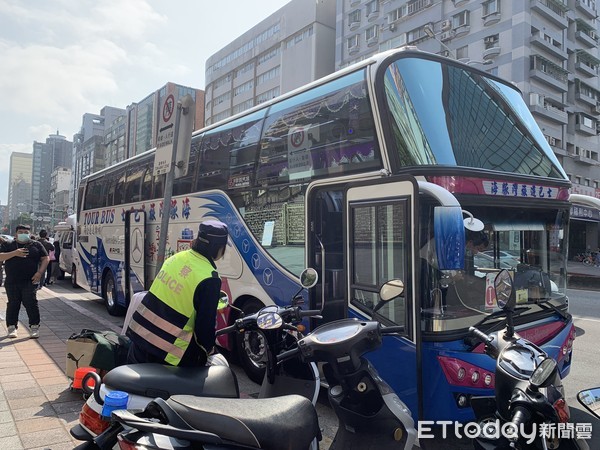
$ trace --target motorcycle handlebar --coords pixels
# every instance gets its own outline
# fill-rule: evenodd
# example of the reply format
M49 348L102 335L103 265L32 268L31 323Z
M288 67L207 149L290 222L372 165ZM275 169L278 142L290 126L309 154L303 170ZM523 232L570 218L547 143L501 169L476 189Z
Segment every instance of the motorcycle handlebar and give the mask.
M387 327L382 327L381 330L381 334L384 335L403 333L406 331L404 326L391 326Z
M236 324L217 330L215 334L217 336L219 336L233 332L238 330L238 328Z
M297 355L300 351L301 350L297 347L296 347L292 349L281 353L277 355L277 361L280 362L292 358Z
M519 437L519 430L522 424L527 422L531 419L531 415L527 409L521 406L517 406L514 411L511 422L512 426L513 424L512 430L510 436L507 436L508 439L513 442L517 441Z
M300 318L309 317L313 316L316 317L320 316L321 312L321 310L299 310L299 316Z
M487 343L491 342L493 338L474 327L470 327L469 330L470 334L471 334L480 340L485 343Z

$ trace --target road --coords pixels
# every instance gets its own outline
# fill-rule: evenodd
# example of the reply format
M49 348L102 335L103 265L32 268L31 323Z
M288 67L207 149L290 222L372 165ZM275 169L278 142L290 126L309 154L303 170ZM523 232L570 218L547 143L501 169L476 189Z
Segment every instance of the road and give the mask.
M569 406L571 410L572 421L576 423L591 423L594 431L592 439L588 442L591 448L600 448L600 422L587 413L577 400L576 395L579 391L588 388L600 386L600 372L597 367L598 355L598 344L600 340L600 293L595 291L577 290L568 290L570 309L577 331L577 336L575 343L574 359L570 374L564 381ZM95 295L79 289L73 289L69 279L55 283L51 288L56 294L71 301L72 305L77 308L83 308L103 321L107 327L119 331L123 323L123 317L113 317L108 314L101 299ZM326 392L322 391L321 396L317 409L324 437L321 448L327 450L337 427L337 420L327 402ZM248 379L240 368L233 364L232 366L238 377L241 393L254 394L258 393L259 386Z

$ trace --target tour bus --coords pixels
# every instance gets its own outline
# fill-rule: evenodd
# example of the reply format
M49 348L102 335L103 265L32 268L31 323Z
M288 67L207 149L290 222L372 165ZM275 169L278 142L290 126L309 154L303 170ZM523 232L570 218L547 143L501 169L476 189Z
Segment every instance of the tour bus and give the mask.
M74 244L76 241L76 230L77 218L75 213L67 217L67 220L56 225L54 229L55 233L55 240L58 240L60 247L60 252L58 261L62 277L65 273L71 275L71 282L73 287L77 287L77 275L76 260L79 258Z
M501 268L511 268L519 302L515 322L519 334L533 341L557 360L562 377L569 374L575 330L565 297L570 182L514 85L473 67L410 47L384 52L193 134L187 174L174 180L171 204L163 205L166 175L154 176L154 149L87 177L81 182L77 216L78 284L103 297L110 314L122 314L134 292L149 288L156 273L157 253L163 212L169 215L165 258L189 247L202 220L217 219L227 223L231 235L225 257L217 263L224 287L234 305L249 314L268 304L288 305L298 289L301 269L313 266L320 274L319 284L304 294L307 308L324 307L323 319L306 324L310 327L345 317L379 320L383 325L404 325L404 334L385 338L383 347L368 357L411 410L415 419L468 421L474 417L469 398L493 393L495 364L469 336L469 325L490 333L505 326L498 315L491 281ZM258 380L262 370L265 344L260 333L247 333L240 338L219 340L222 346L236 349L248 374ZM391 279L403 281L403 296L374 311L381 285ZM488 243L485 253L470 252L465 226L482 229ZM218 316L220 327L237 317L234 313Z

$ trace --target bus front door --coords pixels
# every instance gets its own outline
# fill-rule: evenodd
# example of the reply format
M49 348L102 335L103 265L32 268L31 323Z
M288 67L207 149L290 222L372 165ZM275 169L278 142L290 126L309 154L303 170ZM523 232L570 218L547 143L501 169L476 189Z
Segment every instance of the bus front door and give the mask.
M398 335L385 337L381 348L366 355L381 375L390 385L411 410L413 417L416 421L422 409L419 398L420 384L419 369L420 353L420 316L416 299L416 283L417 275L415 265L418 223L417 204L418 186L414 178L389 178L349 185L344 194L344 249L348 316L361 319L375 320L386 326L404 326L404 331ZM379 292L382 285L391 280L401 280L404 285L404 294L373 311L380 301Z
M125 303L128 305L134 293L145 290L146 286L145 255L145 240L146 218L145 211L141 210L126 211L125 220L125 249L124 272L124 281Z

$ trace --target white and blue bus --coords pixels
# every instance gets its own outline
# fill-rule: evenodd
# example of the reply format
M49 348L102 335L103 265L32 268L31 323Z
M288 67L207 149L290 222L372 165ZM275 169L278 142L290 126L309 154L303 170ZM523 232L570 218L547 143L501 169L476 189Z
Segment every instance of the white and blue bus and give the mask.
M411 409L415 419L468 421L474 416L468 400L473 395L488 395L494 387L494 361L466 340L469 326L478 325L485 333L503 326L499 319L485 319L497 308L489 283L502 267L513 270L519 301L526 305L515 320L518 332L536 343L558 361L562 377L569 373L575 329L566 304L566 257L570 205L569 180L513 84L459 62L411 49L399 49L382 53L193 134L187 176L174 180L172 204L163 206L165 175L153 176L154 149L87 177L81 184L77 217L78 284L102 296L111 315L123 313L133 293L149 287L155 274L163 210L170 216L165 257L188 247L203 220L214 217L228 224L231 233L229 250L218 266L225 290L238 308L248 313L270 304L287 304L299 287L299 272L306 266L316 268L322 276L317 287L306 293L307 307L325 306L322 323L350 316L377 320L386 325L403 325L404 335L385 338L384 347L368 356L380 373ZM426 245L437 242L436 256L445 245L464 240L462 228L441 240L437 213L442 207L457 208L483 222L488 248L457 263L460 276L454 277L445 264L428 261ZM256 379L261 373L264 348L261 334L248 333L234 342L223 340L220 345L238 350L245 370ZM401 279L405 286L404 296L373 312L380 286L390 279ZM236 318L219 316L221 327Z

